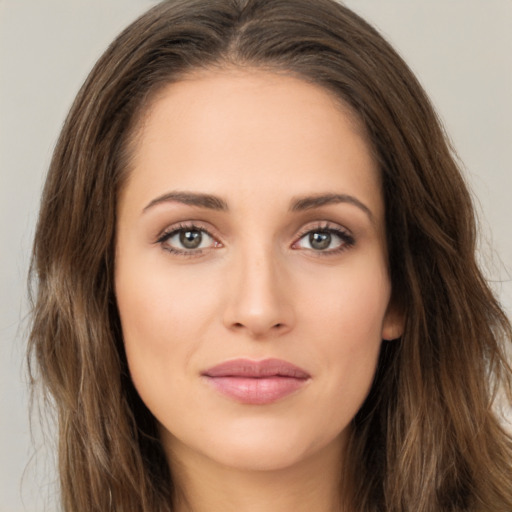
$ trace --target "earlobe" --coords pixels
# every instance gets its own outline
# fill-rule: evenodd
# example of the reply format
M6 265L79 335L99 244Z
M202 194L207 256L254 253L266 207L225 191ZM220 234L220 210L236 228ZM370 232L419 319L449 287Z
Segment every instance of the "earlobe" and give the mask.
M395 306L389 305L385 316L382 327L382 331L381 335L382 339L386 341L390 341L395 340L399 338L403 335L405 322L405 316L401 309Z

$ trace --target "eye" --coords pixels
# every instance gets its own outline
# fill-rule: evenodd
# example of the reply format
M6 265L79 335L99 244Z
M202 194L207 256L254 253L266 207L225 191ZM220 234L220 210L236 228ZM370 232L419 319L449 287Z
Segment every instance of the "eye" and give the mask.
M194 226L181 226L164 233L157 241L165 249L173 253L181 254L199 252L203 249L214 247L219 247L221 244L211 235L205 229Z
M307 249L319 252L331 253L339 251L354 245L354 238L348 233L337 228L325 227L310 230L301 236L298 241L293 244L292 248Z

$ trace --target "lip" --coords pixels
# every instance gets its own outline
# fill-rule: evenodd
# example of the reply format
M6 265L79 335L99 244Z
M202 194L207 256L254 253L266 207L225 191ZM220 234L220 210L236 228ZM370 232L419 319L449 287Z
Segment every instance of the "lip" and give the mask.
M256 405L263 405L272 403L284 398L301 389L311 377L308 372L286 361L278 359L268 359L257 361L246 359L235 359L221 363L201 373L202 377L220 393L241 403Z

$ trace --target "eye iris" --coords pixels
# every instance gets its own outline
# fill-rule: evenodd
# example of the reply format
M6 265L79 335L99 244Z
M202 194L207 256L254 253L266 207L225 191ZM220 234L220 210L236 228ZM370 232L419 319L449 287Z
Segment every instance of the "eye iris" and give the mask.
M310 246L314 249L321 250L326 249L330 246L331 242L331 234L327 232L314 232L309 235L309 240Z
M202 232L195 230L184 231L180 232L179 239L182 246L188 249L195 249L201 244L202 240Z

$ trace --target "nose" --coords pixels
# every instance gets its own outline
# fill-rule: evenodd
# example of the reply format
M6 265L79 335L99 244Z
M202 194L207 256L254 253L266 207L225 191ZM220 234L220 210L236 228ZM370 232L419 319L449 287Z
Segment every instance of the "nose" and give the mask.
M295 321L294 309L292 302L292 293L283 262L279 260L269 247L265 250L260 248L257 252L252 251L251 254L240 254L230 267L227 291L228 296L223 319L225 327L232 331L244 332L252 338L259 339L278 336L288 332L293 328Z

